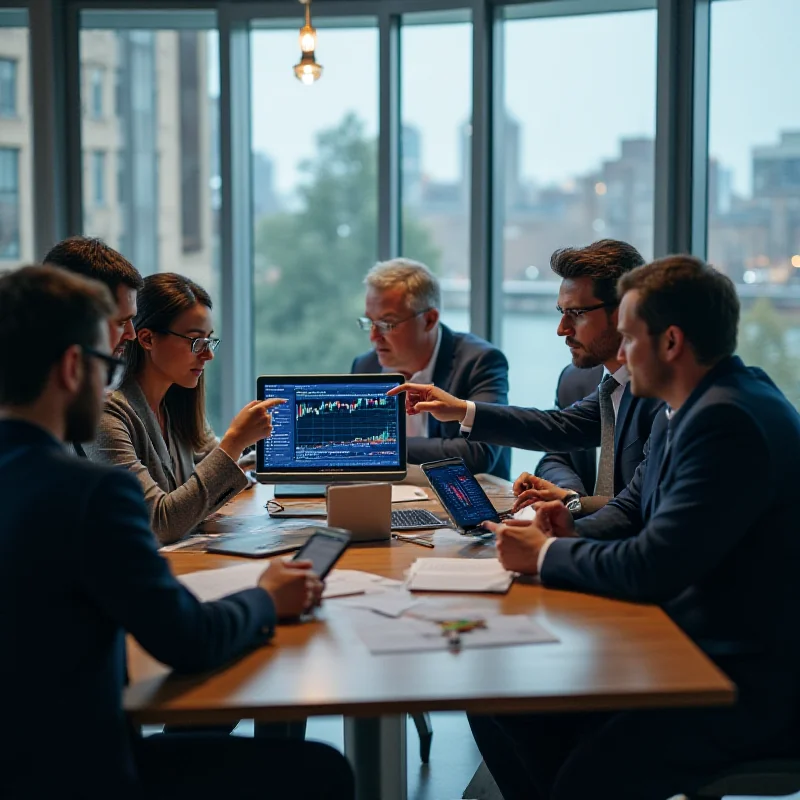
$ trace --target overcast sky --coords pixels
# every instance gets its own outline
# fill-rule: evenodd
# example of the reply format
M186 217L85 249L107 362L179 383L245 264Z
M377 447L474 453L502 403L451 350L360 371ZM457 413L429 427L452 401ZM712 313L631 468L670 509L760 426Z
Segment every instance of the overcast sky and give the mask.
M625 13L506 22L505 63L506 106L522 126L522 175L541 184L564 181L595 168L604 159L617 156L620 137L654 136L656 11ZM751 184L750 159L752 146L777 143L779 130L800 129L800 61L797 42L800 35L800 0L718 0L712 5L711 152L733 171L735 190L748 193ZM323 78L311 88L300 85L291 71L299 52L296 30L256 31L252 35L253 101L253 146L275 158L279 191L289 191L296 183L298 161L315 153L314 134L339 122L346 111L353 110L364 120L369 135L377 133L378 97L378 30L320 28L317 56L324 69ZM458 128L469 117L471 97L471 32L468 24L404 27L402 45L403 121L421 129L423 171L436 180L455 180L459 171Z

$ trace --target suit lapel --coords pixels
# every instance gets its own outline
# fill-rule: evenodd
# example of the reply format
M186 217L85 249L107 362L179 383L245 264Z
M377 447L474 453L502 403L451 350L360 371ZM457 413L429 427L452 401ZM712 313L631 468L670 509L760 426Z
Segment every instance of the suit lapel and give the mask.
M441 340L436 362L434 368L432 381L435 386L449 390L453 368L455 352L455 338L451 330L441 323ZM433 438L441 437L441 423L429 414L428 419L428 437Z
M132 380L119 390L144 424L148 436L158 456L167 479L175 489L178 485L173 471L171 467L172 460L167 446L160 429L157 418L148 404L136 380Z
M635 412L637 405L636 401L630 389L630 381L626 385L622 395L615 425L615 453L618 453L622 449L621 444L624 440L625 433Z

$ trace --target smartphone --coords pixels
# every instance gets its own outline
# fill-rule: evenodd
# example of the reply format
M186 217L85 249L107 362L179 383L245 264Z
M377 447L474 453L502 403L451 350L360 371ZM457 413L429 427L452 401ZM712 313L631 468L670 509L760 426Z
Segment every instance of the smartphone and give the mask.
M297 552L292 560L310 560L312 564L312 570L318 575L320 579L324 579L349 545L350 539L350 532L339 528L317 528L302 548Z

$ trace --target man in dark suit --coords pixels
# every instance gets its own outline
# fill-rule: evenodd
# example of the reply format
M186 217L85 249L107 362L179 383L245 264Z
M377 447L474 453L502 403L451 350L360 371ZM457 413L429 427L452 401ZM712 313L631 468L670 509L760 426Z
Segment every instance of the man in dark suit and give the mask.
M122 363L111 355L108 321L116 311L110 293L103 285L53 267L27 267L0 277L0 337L9 345L0 349L0 581L0 639L5 642L0 677L5 688L4 716L14 724L0 749L0 794L5 798L53 797L76 798L175 798L220 797L234 785L236 797L353 797L352 775L343 757L329 747L296 741L243 739L228 736L162 735L143 738L128 725L120 701L126 674L125 633L131 633L157 660L185 672L212 670L269 640L278 620L295 616L319 602L322 586L306 562L289 566L274 561L255 586L212 603L201 603L172 576L168 563L158 554L139 483L128 473L73 457L63 442L91 440L103 403L104 389ZM58 727L42 721L59 719Z
M503 404L507 403L508 383L508 364L503 352L473 334L454 332L440 322L441 291L435 276L422 264L406 258L376 264L364 279L367 286L365 316L359 320L361 327L369 331L374 350L355 359L350 372L361 373L398 372L419 383L429 383L475 401ZM504 478L509 478L510 456L508 449L492 444L466 440L461 436L457 422L442 423L431 415L423 414L407 418L408 463L416 464L452 457L461 457L474 473L489 473Z
M539 462L535 470L535 476L565 490L576 492L582 497L591 496L597 477L597 455L596 448L589 449L547 453ZM595 367L582 369L570 364L562 372L557 382L555 406L557 410L563 410L587 397L598 387L604 376L604 368L601 364Z
M620 337L616 329L618 312L616 284L620 276L645 263L638 251L627 243L615 240L601 240L583 248L567 248L555 252L551 259L551 270L561 278L557 307L562 316L557 333L564 337L576 368L589 369L602 365L606 379L585 398L563 410L542 410L500 405L459 397L442 389L411 381L394 391L406 391L406 408L410 415L426 412L444 423L458 424L468 440L525 449L561 452L592 449L601 446L600 466L595 484L579 489L577 476L570 475L568 487L561 489L525 472L515 480L514 490L518 497L515 508L543 499L560 499L576 514L593 512L627 485L643 457L643 449L660 402L631 395L627 370L618 357Z
M800 629L797 624L800 596L797 568L800 558L795 495L800 466L800 416L763 371L746 367L734 355L740 306L732 281L695 258L675 255L632 272L621 280L620 330L634 394L664 399L670 411L658 414L648 454L629 487L596 514L575 524L558 501L538 505L536 521L493 525L500 561L509 569L540 575L544 586L592 593L637 602L657 603L737 685L737 704L728 708L508 717L470 717L470 723L481 751L506 800L525 797L577 800L595 796L634 800L659 800L682 792L692 794L719 771L747 759L785 756L798 746L794 734L800 713Z

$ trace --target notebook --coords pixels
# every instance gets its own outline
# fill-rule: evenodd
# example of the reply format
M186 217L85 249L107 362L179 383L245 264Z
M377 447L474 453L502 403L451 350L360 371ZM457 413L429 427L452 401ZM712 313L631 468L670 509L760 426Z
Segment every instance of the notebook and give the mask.
M515 574L503 568L497 559L431 558L424 558L415 560L409 571L406 583L407 588L412 591L477 592L504 593L508 591Z

